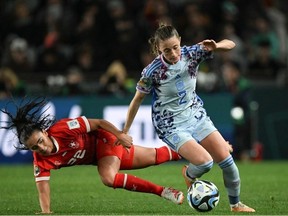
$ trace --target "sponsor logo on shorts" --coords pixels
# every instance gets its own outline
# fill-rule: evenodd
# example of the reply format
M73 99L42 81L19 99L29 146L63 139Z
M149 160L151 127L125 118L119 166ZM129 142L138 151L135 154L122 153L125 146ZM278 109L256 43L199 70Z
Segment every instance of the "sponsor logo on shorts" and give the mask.
M178 143L180 142L180 137L176 134L174 134L172 138L172 142L177 144Z

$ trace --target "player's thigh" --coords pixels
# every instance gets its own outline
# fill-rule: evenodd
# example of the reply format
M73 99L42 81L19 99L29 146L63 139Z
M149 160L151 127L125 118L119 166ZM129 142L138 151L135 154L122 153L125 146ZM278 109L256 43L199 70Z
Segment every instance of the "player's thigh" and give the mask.
M117 171L116 173L118 172L123 154L124 148L122 145L115 145L117 138L112 134L102 130L100 134L99 135L100 139L99 137L96 147L96 153L97 163L100 176L102 173L105 174Z
M220 131L215 131L213 132L201 141L201 145L209 152L215 162L219 162L223 160L230 155L230 149L231 149L228 142L225 140L219 132Z
M148 167L148 166L155 165L156 156L156 152L155 148L150 148L134 145L134 154L133 163L132 165L133 169Z
M184 158L193 164L198 165L205 163L212 160L212 158L210 154L198 143L193 139L191 139L187 141L179 148L178 153Z

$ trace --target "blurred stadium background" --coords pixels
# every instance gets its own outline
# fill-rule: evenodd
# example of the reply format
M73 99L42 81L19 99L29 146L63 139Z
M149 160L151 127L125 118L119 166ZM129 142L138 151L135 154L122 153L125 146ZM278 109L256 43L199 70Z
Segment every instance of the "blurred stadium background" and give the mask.
M123 125L128 105L134 94L135 86L142 70L153 58L150 53L147 41L157 27L157 20L173 24L178 30L182 39L182 44L193 44L208 38L219 40L226 38L236 41L237 47L232 51L220 55L216 54L214 59L201 64L198 80L198 90L212 119L223 135L234 146L236 159L258 161L288 159L288 144L288 102L287 35L287 13L288 5L285 0L176 0L39 0L0 0L0 107L4 108L10 98L20 99L25 96L46 95L50 101L50 111L57 119L82 115L98 118L106 118L119 127ZM141 145L162 145L155 135L150 120L149 98L148 97L131 130L134 140ZM16 140L12 132L0 130L0 164L31 162L32 157L30 152L23 151L17 152L12 145ZM5 121L6 116L0 115L0 120Z

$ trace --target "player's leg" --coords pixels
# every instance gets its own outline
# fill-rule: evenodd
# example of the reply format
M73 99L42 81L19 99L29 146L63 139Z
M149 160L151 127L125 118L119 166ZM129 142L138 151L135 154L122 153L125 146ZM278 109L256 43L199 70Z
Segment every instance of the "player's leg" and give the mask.
M120 159L116 156L105 156L100 159L98 159L97 166L100 177L103 184L109 187L113 187L115 179L115 177L119 171L120 167L120 163L121 163Z
M164 146L159 148L148 148L134 145L129 151L123 149L123 153L121 161L120 169L137 169L142 168L153 165L159 164L167 161L174 160L178 160L180 159L179 155L175 152L170 150L169 147ZM170 187L166 187L160 186L151 182L135 177L134 178L130 177L134 182L131 182L132 184L137 185L141 188L142 192L153 193L173 202L177 204L182 204L184 197L183 192L177 190ZM119 183L121 184L121 180Z
M189 164L184 166L182 170L182 174L185 180L185 182L187 186L188 189L194 181L198 178L199 178L204 174L206 173L212 168L213 164L213 160L210 154L200 145L193 139L190 139L180 146L178 151L181 156L190 162Z
M184 177L187 188L190 187L193 182L211 169L213 165L213 161L211 155L191 136L192 132L188 129L183 130L179 130L174 133L170 134L162 140L170 147L179 153L185 159L190 162L189 165L185 165L182 170L183 177Z
M98 171L102 181L104 185L109 186L107 187L122 188L128 190L140 192L152 193L161 196L162 190L163 192L163 187L150 182L129 174L124 173L120 173L119 171L121 164L121 160L116 156L105 156L98 160Z
M177 204L182 204L184 197L183 192L175 190L171 188L166 188L153 183L130 174L122 173L119 172L120 166L123 170L124 167L131 169L133 161L134 153L134 145L128 151L121 146L114 146L111 142L111 144L104 143L99 141L97 145L98 171L102 181L106 186L116 188L122 188L127 190L132 191L147 193L151 193L156 195L161 196ZM122 164L122 157L123 159L124 162Z
M244 212L254 212L255 210L245 205L240 202L240 176L238 168L236 165L232 156L230 153L231 149L230 145L226 142L222 136L218 131L211 132L211 134L201 141L201 145L207 150L222 170L223 174L224 184L228 193L229 200L231 207L231 211Z
M164 146L157 148L150 148L134 145L134 153L132 165L131 169L135 169L144 168L149 166L161 164L168 161L176 161L181 159L180 155L174 151L169 148L168 146ZM124 161L127 157L127 156L123 156L122 164L127 163ZM129 169L127 166L125 169ZM129 158L132 160L132 158L128 157Z

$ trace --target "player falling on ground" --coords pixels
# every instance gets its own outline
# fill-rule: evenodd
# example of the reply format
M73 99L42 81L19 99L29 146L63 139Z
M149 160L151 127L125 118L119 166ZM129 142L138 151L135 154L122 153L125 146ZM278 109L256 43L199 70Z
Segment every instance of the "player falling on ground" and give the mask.
M163 187L132 175L118 172L121 170L126 170L143 168L173 160L180 160L179 155L165 146L158 148L149 148L133 145L127 150L123 145L132 145L132 138L128 135L117 129L114 125L107 121L102 119L88 119L84 116L73 119L62 119L56 122L49 114L45 115L47 101L43 98L36 98L27 102L22 106L17 106L16 116L14 116L6 110L0 110L9 116L9 120L6 126L1 126L2 129L16 129L16 133L19 140L19 144L18 149L24 149L33 151L34 163L34 172L41 210L41 213L51 213L50 204L50 170L68 166L83 165L97 165L99 174L104 185L115 188L123 188L127 190L154 194L160 196L177 204L182 204L184 197L182 192L169 187Z

